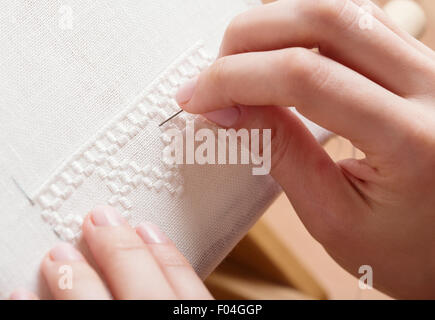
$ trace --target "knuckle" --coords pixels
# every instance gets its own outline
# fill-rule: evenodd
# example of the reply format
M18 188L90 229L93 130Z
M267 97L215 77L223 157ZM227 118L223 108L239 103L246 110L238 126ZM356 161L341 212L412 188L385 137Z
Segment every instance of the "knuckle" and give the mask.
M222 57L218 59L217 59L214 63L209 70L209 78L212 83L219 88L221 88L224 86L226 77L226 66L228 62L228 58L226 57Z
M341 28L346 28L353 24L355 20L355 14L351 9L353 4L351 0L323 0L317 1L311 0L306 2L302 9L304 14L309 20L328 26L335 25Z
M277 69L282 71L287 80L293 80L296 78L300 79L306 77L307 73L309 73L312 68L309 55L308 50L301 48L291 48L293 49L286 50L278 61Z
M288 161L289 147L291 144L289 140L293 138L288 134L288 130L286 130L281 126L275 126L271 131L271 147L270 149L272 157L271 158L271 172L279 172L280 166L285 165Z
M105 241L103 241L101 246L99 246L101 251L106 258L110 260L118 260L122 257L133 254L138 251L146 250L146 246L140 239L136 238L135 234L131 232L124 232L127 230L113 230ZM110 243L110 245L106 244Z
M324 0L318 2L317 17L325 21L329 22L334 21L342 15L343 11L347 6L348 4L348 0Z
M316 59L317 63L314 64L314 67L312 71L308 76L307 83L311 85L314 91L321 91L325 89L326 88L327 90L330 86L332 79L331 75L331 71L327 64L322 61L322 59Z
M295 48L288 51L288 53L283 56L283 64L280 70L283 70L286 83L293 83L297 86L300 86L304 88L308 87L312 90L319 91L329 83L330 75L330 71L324 60L318 55L306 49L300 48Z
M224 38L224 43L233 44L237 43L237 39L239 39L239 35L243 32L246 13L242 13L233 18L226 29L223 40Z
M150 248L154 255L162 266L167 267L183 267L190 266L188 262L180 252L178 252L176 248L172 245L151 245Z
M141 243L136 243L128 242L126 243L119 243L113 247L113 248L112 252L116 255L117 253L121 253L121 254L133 252L146 250L146 246L145 245Z

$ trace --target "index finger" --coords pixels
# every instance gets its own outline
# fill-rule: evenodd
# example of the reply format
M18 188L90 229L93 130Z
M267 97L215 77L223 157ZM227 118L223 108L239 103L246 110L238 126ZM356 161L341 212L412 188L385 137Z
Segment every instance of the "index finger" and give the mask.
M359 148L364 151L369 148L378 147L385 149L385 142L378 138L388 133L393 134L396 130L395 126L401 121L391 121L393 117L401 117L400 109L404 108L404 99L392 93L354 71L330 59L303 48L291 48L267 52L253 52L224 57L219 59L199 76L195 83L188 84L178 92L177 101L186 111L193 113L204 113L238 105L251 106L296 106L299 112L311 120L324 127L357 143Z

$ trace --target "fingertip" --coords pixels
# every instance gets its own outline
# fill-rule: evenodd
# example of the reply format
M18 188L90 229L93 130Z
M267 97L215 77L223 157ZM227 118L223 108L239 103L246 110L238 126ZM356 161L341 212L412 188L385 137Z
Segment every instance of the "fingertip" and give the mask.
M192 98L196 88L199 77L200 76L195 76L195 77L191 79L185 83L180 86L175 97L176 102L184 109L183 107L185 107L189 102Z
M46 271L52 262L49 252L47 252L44 256L41 262L40 267L42 271L43 275L45 273L45 269Z
M84 257L83 256L74 246L69 243L64 242L58 244L51 249L49 253L49 258L53 261L65 261L63 262L70 261L68 262L75 261L84 261Z
M125 225L128 223L126 221L118 211L116 208L106 205L98 205L91 210L88 215L86 220L87 224L91 224L95 227L118 226Z
M11 294L9 298L11 300L39 300L39 298L33 293L25 289L21 288L20 288L18 289L17 289L13 292Z
M57 270L60 264L80 262L84 262L86 261L83 255L72 245L66 242L62 242L53 247L43 258L40 266L42 273L46 280L47 280L54 271L52 270Z
M136 232L145 243L150 244L167 244L172 242L170 240L163 231L155 224L151 222L147 221L144 222L140 224L135 228Z

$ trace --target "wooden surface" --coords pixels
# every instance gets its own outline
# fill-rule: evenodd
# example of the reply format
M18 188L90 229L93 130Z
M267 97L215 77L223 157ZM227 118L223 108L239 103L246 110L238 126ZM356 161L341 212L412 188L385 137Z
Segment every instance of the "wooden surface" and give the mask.
M313 296L305 294L300 290L278 281L273 281L260 275L255 271L251 270L244 265L230 260L226 260L219 266L219 270L212 275L207 281L207 285L213 295L217 299L240 299L263 300L300 300L313 299Z

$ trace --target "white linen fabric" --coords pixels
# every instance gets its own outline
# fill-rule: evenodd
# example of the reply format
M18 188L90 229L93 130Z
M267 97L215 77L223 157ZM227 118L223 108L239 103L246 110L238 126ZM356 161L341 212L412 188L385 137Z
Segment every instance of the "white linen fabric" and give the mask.
M184 128L183 115L159 129L158 124L179 109L173 99L178 86L212 62L224 30L231 18L258 1L236 0L124 0L46 0L0 0L0 120L0 297L5 298L15 287L25 287L47 298L45 286L39 274L39 265L45 253L58 242L64 240L81 246L80 229L82 218L96 204L110 204L118 208L133 226L147 219L159 225L177 245L202 277L208 275L252 225L280 190L270 176L252 176L250 166L234 165L203 165L170 166L162 162L162 151L167 142L161 132L170 127ZM319 140L324 139L328 133L308 121L308 126ZM210 125L198 120L201 126ZM23 191L29 195L31 202L24 195ZM12 181L17 181L22 191Z

